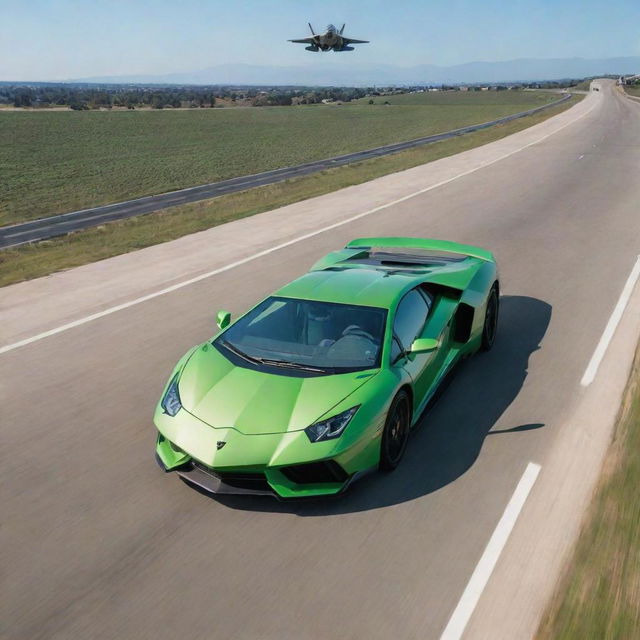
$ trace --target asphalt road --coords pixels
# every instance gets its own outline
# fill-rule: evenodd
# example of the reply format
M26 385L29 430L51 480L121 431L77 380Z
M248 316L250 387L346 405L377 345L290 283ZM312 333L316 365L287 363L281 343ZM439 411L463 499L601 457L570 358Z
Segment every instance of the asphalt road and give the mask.
M327 169L386 155L484 129L541 111L570 99L572 94L567 94L557 101L498 119L404 142L384 146L290 167L283 168L165 193L39 219L0 228L0 249L42 240L113 221L149 213L174 206L195 202L311 174Z
M605 84L590 113L539 143L404 201L193 284L0 355L3 460L0 473L2 498L0 632L10 639L129 638L339 639L439 638L528 462L546 466L585 393L579 382L639 251L640 107ZM354 237L385 234L442 237L486 246L495 252L501 268L503 296L497 346L465 364L412 439L401 468L392 476L371 475L340 500L290 505L267 499L211 499L158 470L153 459L152 408L173 363L186 348L212 334L216 308L244 309L275 287L305 271L315 258ZM478 637L504 638L498 625L489 636Z

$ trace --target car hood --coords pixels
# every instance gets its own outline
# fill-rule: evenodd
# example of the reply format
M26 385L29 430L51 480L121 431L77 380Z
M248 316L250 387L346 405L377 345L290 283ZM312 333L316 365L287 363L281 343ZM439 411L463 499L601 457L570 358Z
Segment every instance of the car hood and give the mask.
M184 367L179 380L179 392L182 405L185 410L213 427L227 428L231 427L245 434L281 433L300 430L315 422L353 392L375 376L376 370L312 377L297 377L294 370L282 369L282 375L262 372L234 365L211 344L206 344L194 352Z

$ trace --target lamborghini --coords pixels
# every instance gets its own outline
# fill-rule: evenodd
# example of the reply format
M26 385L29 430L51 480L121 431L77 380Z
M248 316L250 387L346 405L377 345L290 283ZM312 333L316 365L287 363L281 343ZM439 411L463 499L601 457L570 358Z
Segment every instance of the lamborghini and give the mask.
M320 259L306 274L284 286L232 322L229 312L221 311L217 315L218 335L189 350L178 362L166 384L153 415L157 430L156 459L164 471L174 471L188 482L212 493L268 494L281 499L327 496L341 493L366 472L378 470L390 472L400 465L412 431L444 379L458 361L495 344L499 307L499 283L496 262L488 250L448 241L418 238L380 237L358 239Z

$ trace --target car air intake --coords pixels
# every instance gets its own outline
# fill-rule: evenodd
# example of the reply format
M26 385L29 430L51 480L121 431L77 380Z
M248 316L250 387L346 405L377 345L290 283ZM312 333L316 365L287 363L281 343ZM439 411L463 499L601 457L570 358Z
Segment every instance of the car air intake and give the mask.
M241 489L252 490L263 490L270 491L272 490L266 479L265 474L258 472L225 472L215 471L203 464L194 460L193 467L201 470L209 475L219 478L224 484Z
M286 467L279 469L288 479L297 484L330 483L342 483L347 480L348 475L342 467L333 460L323 461Z

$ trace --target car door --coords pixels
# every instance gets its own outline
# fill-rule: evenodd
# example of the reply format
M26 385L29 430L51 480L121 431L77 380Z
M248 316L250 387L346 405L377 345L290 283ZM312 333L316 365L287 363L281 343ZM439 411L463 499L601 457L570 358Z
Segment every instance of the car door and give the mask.
M422 406L423 402L440 367L441 358L438 350L431 352L414 354L410 353L411 345L415 339L422 336L433 301L432 296L417 287L408 292L399 303L395 313L393 324L393 340L391 352L391 362L397 366L402 366L412 378L414 391L414 411L418 411Z

